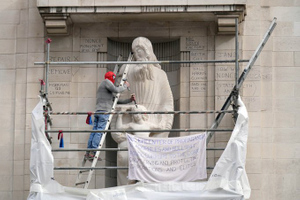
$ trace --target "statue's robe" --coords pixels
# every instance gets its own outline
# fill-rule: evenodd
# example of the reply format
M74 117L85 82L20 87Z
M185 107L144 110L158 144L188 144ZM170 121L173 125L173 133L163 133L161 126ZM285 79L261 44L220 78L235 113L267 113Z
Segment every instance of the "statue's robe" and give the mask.
M142 80L137 80L138 78L134 75L140 67L133 65L128 65L127 79L130 84L130 91L125 92L121 94L121 99L130 97L130 93L135 93L137 105L142 105L149 111L174 111L173 98L172 92L169 83L166 73L162 70L156 67L152 66L153 74L153 81L146 78ZM155 124L160 124L161 129L171 129L173 121L173 114L150 114L148 121L149 121ZM156 133L154 131L150 133L150 137L167 137L169 133L168 132Z

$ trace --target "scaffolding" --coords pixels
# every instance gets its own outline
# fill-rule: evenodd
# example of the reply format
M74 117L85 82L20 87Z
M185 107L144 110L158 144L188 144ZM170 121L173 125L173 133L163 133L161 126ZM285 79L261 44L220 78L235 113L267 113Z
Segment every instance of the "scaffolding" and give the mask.
M276 25L276 18L274 18L260 43L250 59L251 60L243 60L239 59L238 26L238 20L236 17L235 22L235 59L231 60L205 60L183 61L148 61L138 62L126 61L128 62L120 61L102 61L94 62L96 61L86 62L50 62L49 58L50 50L50 39L47 40L47 53L45 62L34 62L35 65L45 65L45 82L41 79L41 86L40 95L43 99L44 109L46 136L51 144L51 138L48 133L57 133L59 130L50 130L52 124L51 115L87 115L87 112L53 112L51 105L48 99L48 74L50 65L105 65L112 64L119 65L128 64L126 65L135 64L185 64L208 63L235 63L235 85L222 107L221 110L201 111L181 111L163 112L159 111L139 112L94 112L89 114L107 114L111 115L128 113L127 114L185 114L217 114L212 126L208 129L179 129L155 130L155 132L206 132L207 138L207 145L216 131L217 132L229 132L233 129L217 129L225 114L232 113L235 120L237 119L238 104L237 102L240 89L243 83L268 40ZM128 167L116 166L115 167L109 166L105 166L101 167L55 167L54 170L101 170L106 169L110 170L115 169L128 169ZM129 149L123 148L102 148L100 149L53 149L52 152L81 151L126 151ZM94 132L98 132L100 131L84 130L63 130L64 133ZM243 62L247 62L247 65L241 75L239 71L239 64ZM114 132L128 132L128 130L106 130L104 134ZM225 149L223 148L208 148L205 150L220 151ZM132 132L148 132L153 130L130 130ZM231 104L232 106L232 110L227 110ZM209 169L213 169L213 167L206 167Z

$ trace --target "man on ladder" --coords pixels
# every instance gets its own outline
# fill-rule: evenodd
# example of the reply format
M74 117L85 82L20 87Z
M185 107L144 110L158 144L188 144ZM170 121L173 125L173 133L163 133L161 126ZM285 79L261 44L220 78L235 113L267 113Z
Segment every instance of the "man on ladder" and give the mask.
M97 91L96 98L97 98L96 105L96 112L110 112L112 109L113 104L114 100L114 93L120 93L124 91L129 88L130 84L126 81L125 80L123 85L118 87L114 85L116 77L116 75L111 71L110 71L105 74L105 80L101 82L101 83ZM108 114L95 114L94 117L93 130L104 130L106 126L109 116ZM103 134L102 132L92 132L90 135L88 142L87 148L98 148L99 145ZM132 98L121 100L120 98L118 101L119 104L124 104L129 103L133 101L135 101L135 96L134 94L130 97ZM93 160L95 156L95 152L91 151L92 152L86 152L85 157L86 160L90 160L91 161Z

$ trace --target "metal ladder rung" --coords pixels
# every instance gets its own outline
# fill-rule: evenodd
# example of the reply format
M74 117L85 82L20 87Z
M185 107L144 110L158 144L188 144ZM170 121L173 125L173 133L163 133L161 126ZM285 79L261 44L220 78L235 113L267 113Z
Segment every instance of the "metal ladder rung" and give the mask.
M84 182L75 183L75 186L82 185L88 183L88 181L84 181Z
M79 173L82 173L80 174L91 171L89 170L80 170Z

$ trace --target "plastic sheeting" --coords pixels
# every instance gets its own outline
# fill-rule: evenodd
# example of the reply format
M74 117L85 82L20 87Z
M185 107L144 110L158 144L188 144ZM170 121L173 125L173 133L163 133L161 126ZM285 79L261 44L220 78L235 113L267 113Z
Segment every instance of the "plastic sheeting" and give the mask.
M251 191L247 176L245 169L246 151L248 132L248 116L246 108L239 97L239 114L238 119L226 148L220 158L207 182L173 182L151 183L139 183L132 185L123 186L101 189L95 189L91 190L85 189L66 187L61 185L53 179L53 157L51 151L51 147L47 140L44 131L43 110L41 100L32 112L32 135L30 169L31 185L28 200L54 200L58 199L63 200L138 200L146 199L165 200L197 199L214 200L241 200L250 198Z

